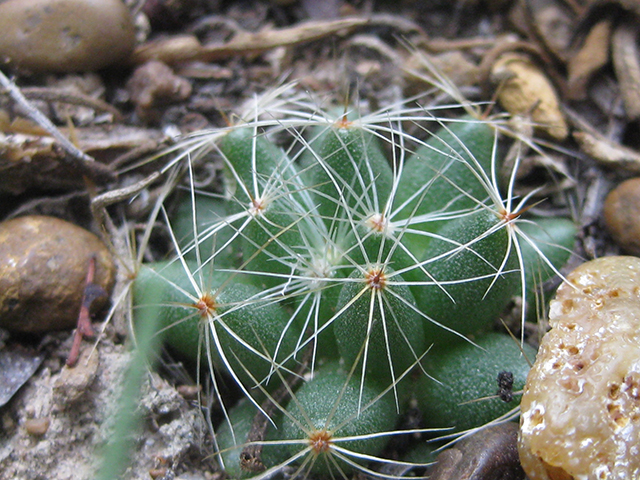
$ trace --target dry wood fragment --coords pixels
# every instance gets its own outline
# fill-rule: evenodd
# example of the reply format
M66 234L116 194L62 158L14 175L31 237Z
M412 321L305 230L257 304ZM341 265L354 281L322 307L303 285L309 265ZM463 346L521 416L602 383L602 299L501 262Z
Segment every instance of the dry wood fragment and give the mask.
M595 132L577 131L572 135L584 152L603 165L613 168L620 168L632 172L640 172L640 154L634 150L612 141L601 135Z
M628 117L633 120L640 117L640 53L637 46L638 32L637 23L633 22L625 22L618 26L613 35L612 40L612 56L613 62L625 107Z
M585 154L589 156L602 165L607 167L620 169L635 173L640 172L640 154L635 150L625 146L607 137L601 133L576 112L569 108L566 108L567 117L574 128L573 137Z
M56 140L57 144L66 154L60 157L62 161L85 176L99 183L103 183L115 179L115 173L107 166L98 162L77 147L55 127L51 121L28 101L22 93L19 87L0 72L0 83L5 90L17 105L24 109L26 115L34 122L44 129Z
M569 98L577 100L584 100L587 96L587 86L594 73L606 65L609 60L609 45L612 27L612 23L610 19L606 19L593 26L579 50L568 60L568 76L566 92Z
M106 112L111 114L116 121L121 121L123 117L122 113L116 108L110 104L102 100L77 92L70 92L60 88L42 87L27 87L21 89L25 97L30 100L41 100L49 102L58 102L87 107L99 112Z
M137 48L132 55L131 62L135 64L145 63L150 60L159 60L170 65L191 61L211 62L239 55L251 55L258 54L276 47L291 46L301 43L316 40L342 31L346 31L369 23L369 19L358 17L353 17L330 21L315 21L303 23L295 27L280 29L265 29L258 32L239 32L228 42L221 44L202 45L195 36L187 35L182 35L147 43Z
M559 104L559 99L555 89L545 74L534 63L528 56L514 53L505 53L499 57L493 65L491 72L491 79L498 84L497 99L510 114L531 118L537 128L556 140L564 140L568 134L568 128Z

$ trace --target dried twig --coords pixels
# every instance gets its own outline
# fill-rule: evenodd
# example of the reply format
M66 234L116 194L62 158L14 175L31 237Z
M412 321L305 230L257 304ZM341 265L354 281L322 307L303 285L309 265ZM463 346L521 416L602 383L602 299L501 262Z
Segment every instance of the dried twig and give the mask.
M33 121L43 128L55 139L57 143L64 151L66 155L62 156L62 160L71 167L79 171L84 175L97 182L102 183L106 181L113 180L115 176L114 172L107 166L99 163L78 148L57 129L53 124L42 112L32 105L15 84L0 71L0 83L12 99L23 109L25 114Z
M134 52L131 59L132 63L139 64L156 59L168 64L173 64L194 61L210 62L239 55L250 55L260 53L281 46L291 46L304 42L312 41L344 30L348 30L369 23L369 19L357 17L328 21L321 21L307 22L295 27L280 29L267 29L257 32L240 32L233 36L231 40L222 44L201 45L194 35L183 35L145 44L137 48Z
M118 109L107 103L99 99L83 94L75 92L74 93L61 89L42 87L28 87L20 89L22 93L28 100L42 100L48 102L57 102L87 107L97 111L110 113L117 120L122 120L122 114Z
M602 165L611 168L619 168L631 172L636 173L640 172L640 154L636 151L604 136L597 129L591 125L576 112L566 106L564 110L574 127L573 137L580 146L582 151Z
M85 287L83 295L76 329L73 340L72 347L66 362L68 367L74 367L79 359L81 342L83 338L95 338L95 333L91 325L91 307L94 301L108 295L106 291L100 286L94 283L96 264L95 256L90 258L85 283Z
M163 173L156 171L147 177L133 184L123 188L106 192L94 198L91 203L91 208L95 219L100 221L102 218L105 211L106 207L113 204L130 198L146 188L160 177Z

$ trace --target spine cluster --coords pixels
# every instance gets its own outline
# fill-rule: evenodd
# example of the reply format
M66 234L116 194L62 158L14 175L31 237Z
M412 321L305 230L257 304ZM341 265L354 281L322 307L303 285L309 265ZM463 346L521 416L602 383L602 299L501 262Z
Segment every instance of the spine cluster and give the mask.
M231 410L218 435L222 464L232 476L252 476L288 463L319 473L348 474L353 468L363 468L379 456L412 397L427 411L425 427L452 427L457 431L478 427L509 411L518 404L494 398L474 403L469 401L496 393L499 372L513 372L515 391L523 386L528 367L517 343L510 336L491 332L511 298L524 292L527 268L546 246L560 241L550 234L533 241L518 227L534 221L521 218L509 197L513 185L499 186L496 125L465 114L449 120L435 118L422 109L360 117L357 112L292 114L284 108L277 120L254 119L212 134L189 151L216 155L223 161L225 195L209 196L191 191L181 216L172 219L178 258L143 269L135 284L136 320L157 317L167 342L186 357L208 359L215 375L230 375L248 397ZM163 291L163 305L147 301L149 290ZM262 414L271 417L258 437L255 426ZM248 444L264 446L250 453L260 459L240 455ZM304 382L291 381L304 375Z

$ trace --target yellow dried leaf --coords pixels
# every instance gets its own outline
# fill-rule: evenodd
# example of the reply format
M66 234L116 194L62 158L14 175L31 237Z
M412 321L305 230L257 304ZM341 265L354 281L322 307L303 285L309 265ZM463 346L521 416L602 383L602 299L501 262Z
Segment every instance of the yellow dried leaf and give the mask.
M634 120L640 118L640 62L638 58L640 54L637 44L637 27L635 22L627 22L617 27L612 37L612 58L615 71L619 84L621 94L627 115L630 119Z
M498 93L498 101L510 114L528 117L535 123L538 129L553 138L560 141L565 139L568 134L568 128L564 117L560 109L559 102L556 91L547 77L527 56L514 53L505 53L494 63L491 73L492 81L499 82Z
M572 99L581 100L587 98L587 86L594 73L606 65L609 60L609 43L611 36L612 23L610 19L606 19L597 23L591 30L585 39L581 47L569 60L567 65L568 71L567 92Z

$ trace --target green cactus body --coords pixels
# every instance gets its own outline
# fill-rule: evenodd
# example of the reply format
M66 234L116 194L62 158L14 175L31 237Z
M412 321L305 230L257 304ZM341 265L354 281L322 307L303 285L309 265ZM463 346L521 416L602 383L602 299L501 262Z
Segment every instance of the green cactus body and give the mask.
M320 292L314 292L310 296L306 297L304 303L296 306L295 316L297 328L301 331L309 333L308 343L312 344L315 353L315 357L327 359L334 359L338 357L339 353L333 329L327 322L335 315L337 302L340 291L340 284L333 282L326 282L324 289Z
M254 199L258 190L262 190L269 182L278 181L288 181L297 178L297 170L285 152L253 128L248 126L235 128L222 137L219 147L226 160L227 170L225 177L228 189L242 202Z
M226 475L231 479L249 478L255 476L256 472L246 469L242 465L240 456L244 448L258 409L248 398L242 398L228 413L228 422L223 422L216 434L216 440ZM267 468L286 460L288 453L283 445L275 442L263 445L261 453L261 460ZM277 432L274 425L282 425L282 415L279 411L273 422L268 424L264 440L268 442L276 438Z
M360 280L345 282L340 292L336 310L342 312L333 322L333 328L340 353L348 365L365 361L367 376L387 382L397 378L414 363L423 352L425 345L424 341L423 322L415 308L416 303L408 287L401 284L404 280L389 268L374 267L364 273L357 270L348 278Z
M572 221L565 218L529 218L519 223L518 227L536 246L541 252L537 252L527 241L520 242L525 269L526 287L526 300L528 307L528 318L534 319L536 313L536 296L539 292L542 284L554 276L555 272L549 265L542 260L541 254L558 270L563 267L570 257L577 233L577 225ZM547 304L547 300L541 303Z
M302 350L313 344L315 375L296 391L268 436L275 446L261 458L268 469L288 460L305 472L336 476L349 474L369 457L380 454L405 402L406 390L418 385L414 393L430 427L472 428L488 422L517 404L496 399L464 403L497 392L497 374L507 370L515 375L514 389L519 389L528 368L515 341L508 337L489 333L512 297L521 292L521 276L515 243L520 233L530 236L555 266L564 262L566 250L547 248L548 244L565 244L575 231L564 223L548 240L539 234L556 228L542 220L531 227L518 214L505 213L492 171L496 170L495 128L488 122L466 116L441 128L411 156L398 155L399 179L386 157L375 130L394 140L394 153L419 141L410 139L401 114L375 126L381 115L373 114L361 120L344 117L330 124L314 114L288 120L278 116L271 125L265 114L254 124L216 133L215 140L225 163L226 196L224 201L196 197L198 233L215 232L215 239L200 239L200 266L189 260L186 267L198 281L191 281L181 261L142 268L134 286L136 323L159 310L148 292L163 291L160 312L165 340L180 353L194 360L201 345L217 370L229 372L241 383L245 396L263 395L291 373ZM228 425L221 427L218 438L227 472L235 478L247 477L238 460L257 407L245 399L230 414L235 440ZM193 218L188 201L174 223L179 247L193 243ZM527 283L548 277L534 276L538 254L520 239ZM283 136L291 134L286 152L270 141L255 125L275 128ZM413 110L406 118L420 126ZM251 389L268 377L274 382ZM478 342L480 349L460 337ZM329 358L336 362L318 368Z
M506 226L502 225L494 212L483 209L450 222L439 231L440 238L432 240L426 252L424 267L429 275L424 281L412 284L411 288L419 309L425 316L425 332L427 344L436 344L461 340L447 328L461 335L477 334L488 330L505 308L513 295L518 293L520 282L517 259L514 248L510 244L509 232ZM487 236L493 227L498 229Z
M300 202L298 178L296 169L285 153L263 136L256 134L252 128L246 127L233 130L223 137L220 143L220 149L235 174L228 173L227 183L237 182L234 191L237 204L230 209L235 212L244 211L247 215L235 224L240 230L241 248L246 266L245 270L256 272L254 276L255 284L261 287L271 287L282 284L296 268L295 248L303 245L298 223L304 214L295 202Z
M310 452L304 457L313 473L334 474L341 472L347 474L353 470L352 466L339 459L344 453L336 452L335 447L340 447L355 453L371 455L378 455L387 443L387 438L383 436L366 438L366 436L393 430L397 419L396 408L392 394L381 395L378 386L369 382L362 384L356 377L350 377L334 365L329 364L318 370L313 378L300 388L287 407L288 414L284 420L279 432L283 440L302 440L300 444L289 445L290 455L296 455L306 447Z
M213 258L216 268L233 268L237 263L239 253L231 241L233 232L224 222L227 215L227 202L220 198L201 194L195 196L195 214L198 232L198 242L197 246L202 262ZM195 241L193 219L194 206L190 197L183 197L172 214L172 229L180 247L187 259L195 261L197 257L194 243Z
M163 333L166 343L182 355L193 360L198 358L199 347L209 342L212 361L218 369L232 371L245 385L252 387L271 373L273 365L269 358L273 358L275 362L283 362L295 353L300 334L294 325L288 325L289 316L280 305L259 300L260 290L256 287L241 282L248 281L239 276L230 280L228 272L212 271L207 277L209 291L198 299L185 294L194 290L180 262L143 267L134 284L134 302L137 322L145 320L145 311L151 311L157 305L149 305L146 299L151 291L163 289L165 303L160 310L162 318L159 324L166 329ZM285 366L294 363L290 360Z
M335 223L348 222L351 217L356 221L381 210L387 202L393 183L393 174L390 166L381 149L378 139L368 132L348 121L338 121L336 125L327 129L312 145L316 153L316 162L309 170L311 185L316 194L317 213L323 217L331 228L341 228Z
M459 122L453 122L440 129L406 161L400 177L394 202L394 222L408 218L411 228L431 233L437 232L448 220L432 220L436 214L466 210L474 207L480 202L484 202L488 195L486 186L478 177L491 171L492 153L494 141L494 130L489 124L469 117L462 117ZM429 236L417 234L407 234L404 240L419 256L429 243Z
M364 265L377 264L387 264L395 270L403 270L409 274L404 278L409 279L414 274L411 266L416 264L418 260L404 244L404 239L399 238L392 228L381 214L373 214L363 221L353 230L357 237L353 239L351 247L346 252L352 264Z
M421 376L415 385L415 395L426 425L433 428L453 428L457 432L481 426L508 412L519 404L519 392L523 387L530 367L528 362L535 359L535 350L525 343L521 352L520 346L516 340L506 334L490 333L475 339L476 346L468 342L464 342L445 348L434 348L425 359L425 368L433 378ZM509 390L499 385L498 377L503 372L511 373L513 381L510 400ZM503 398L495 398L501 389Z
M285 202L277 200L253 212L251 220L243 231L241 247L243 258L246 263L245 270L249 272L254 272L252 276L255 280L255 284L261 287L273 287L285 283L288 277L296 272L299 264L297 256L300 246L303 245L299 229Z

